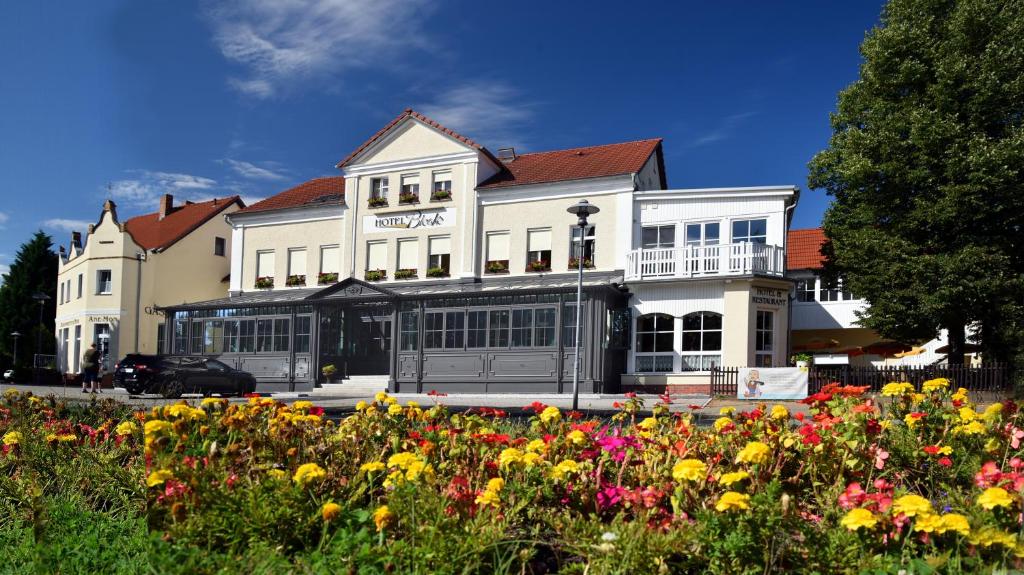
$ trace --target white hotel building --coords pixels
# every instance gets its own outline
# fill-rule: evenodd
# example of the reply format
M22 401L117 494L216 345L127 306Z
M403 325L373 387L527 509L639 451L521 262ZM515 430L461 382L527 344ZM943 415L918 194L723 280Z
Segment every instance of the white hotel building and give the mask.
M253 373L266 389L307 389L323 379L323 366L335 366L338 377L373 376L398 391L570 392L576 312L576 259L581 245L585 265L581 379L584 392L617 392L630 389L706 390L712 366L786 365L791 282L785 278L786 236L799 191L794 186L667 190L661 139L517 155L512 149L496 153L409 109L341 161L341 176L313 180L226 216L232 227L230 292L217 300L163 307L169 327L164 352L212 356ZM580 240L575 217L565 210L583 198L600 208Z

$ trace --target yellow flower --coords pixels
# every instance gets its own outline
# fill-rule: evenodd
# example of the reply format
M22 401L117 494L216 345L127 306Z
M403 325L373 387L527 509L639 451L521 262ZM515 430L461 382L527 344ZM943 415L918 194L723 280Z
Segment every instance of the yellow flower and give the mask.
M916 424L920 418L911 413L909 413L904 416L904 420L908 428L909 429L913 429Z
M292 403L291 408L294 410L307 410L312 407L313 407L313 403L310 401L303 400Z
M992 510L996 507L1009 507L1013 504L1013 500L1005 489L998 487L989 487L977 498L977 504L988 510Z
M493 491L485 490L478 495L475 500L475 503L485 506L489 505L496 507L500 504L500 497L498 493Z
M644 430L649 431L656 427L658 424L657 418L653 417L647 417L636 426Z
M433 474L433 467L421 460L417 460L409 465L406 474L406 479L410 481L417 481L421 475L425 475L430 478Z
M723 428L732 423L732 420L728 417L722 417L717 418L713 425L716 431L720 432Z
M392 455L388 460L387 465L390 467L398 467L402 469L406 469L416 462L421 461L417 454L409 452L402 452Z
M991 527L985 527L972 534L969 540L971 544L983 547L988 547L997 544L1010 548L1015 548L1017 544L1017 536Z
M856 508L851 510L845 515L841 521L841 525L854 532L860 528L871 529L877 524L877 519L871 511L861 508Z
M918 515L931 514L932 508L930 501L918 495L910 495L906 495L894 500L892 508L894 514L898 514L902 513L908 517L913 517Z
M530 452L547 452L547 444L541 439L535 439L527 443L526 450Z
M214 406L221 406L227 404L228 402L225 398L219 398L207 397L202 399L201 403L201 407Z
M723 494L715 505L715 509L720 512L724 512L732 510L745 510L749 509L749 496L745 494L730 491Z
M523 459L523 454L518 448L505 448L499 456L499 464L503 467L507 467L515 463L521 462Z
M942 446L938 448L937 454L942 455L948 455L952 454L953 450L952 447L948 446Z
M1003 403L993 403L985 409L981 417L987 421L991 421L998 418L1001 413L1003 409Z
M527 467L532 467L538 463L541 459L541 456L537 453L532 452L528 452L522 456L522 460L523 464Z
M913 529L917 531L929 533L937 531L942 525L942 520L940 516L929 513L918 515L914 523Z
M979 421L971 421L970 423L964 424L953 428L954 433L969 435L973 435L985 433L986 430L984 425Z
M309 483L314 481L323 480L326 476L326 471L317 464L315 463L307 463L298 467L293 477L293 481L300 486L304 486Z
M696 459L685 459L680 461L673 466L672 473L673 478L678 481L699 481L705 479L707 474L707 467L705 463Z
M963 515L955 513L950 513L942 516L942 520L940 525L935 531L940 534L951 531L956 532L964 536L970 535L970 526L967 518Z
M563 460L552 468L550 473L552 478L558 480L564 479L565 476L569 474L573 474L579 471L579 464L573 460Z
M912 393L911 398L912 404L916 405L920 403L925 400L927 396L922 393Z
M489 480L486 489L488 491L499 492L505 487L505 482L502 478L498 477Z
M760 464L766 462L770 454L770 449L766 444L755 441L747 444L739 453L736 460L737 463L743 463Z
M360 412L366 409L368 406L367 402L361 400L355 405L355 409Z
M727 487L733 484L747 479L750 475L745 471L737 471L735 472L725 473L719 478L719 483Z
M389 406L398 404L398 399L393 397L389 396L385 399L384 403Z
M18 445L23 439L23 434L17 431L9 431L4 435L2 440L4 445L9 446Z
M275 468L268 470L267 474L274 479L280 479L284 478L286 474L285 474L284 470Z
M160 485L164 483L169 479L175 477L171 471L165 469L161 470L155 471L148 476L147 481L147 486L152 487Z
M384 392L377 392L374 397L376 403L383 403L390 397ZM383 508L386 509L386 506Z
M733 407L728 406L722 407L719 411L719 415L724 416L730 416L735 413L736 413L736 409Z
M401 414L403 410L402 406L396 403L389 405L387 410L389 415L394 416Z
M955 401L961 401L961 402L966 400L968 396L968 389L960 387L950 398Z
M342 510L341 506L333 502L326 502L321 509L321 514L322 518L325 522L329 522L336 518L340 514Z
M130 420L119 423L115 428L116 435L121 436L128 436L133 434L138 431L138 425L133 421Z
M937 378L923 382L922 387L923 391L931 391L945 389L949 387L950 383L948 379L944 378Z
M540 420L545 424L557 423L561 418L561 412L556 406L548 406L540 413Z
M881 392L883 396L900 396L914 392L914 388L913 384L905 382L891 382L882 387Z
M147 421L144 425L144 432L146 436L152 436L173 429L173 425L167 421L158 419Z
M365 463L360 466L360 472L365 473L378 472L387 468L384 463L377 461Z
M789 418L789 413L785 406L779 405L775 405L771 408L770 415L771 419L781 420Z
M373 515L373 518L377 531L381 531L393 523L395 517L386 504L376 509Z
M960 418L963 423L968 423L977 419L978 414L973 408L969 407L961 407L958 412Z
M572 431L567 434L567 438L575 445L580 445L586 442L586 434L582 431L577 429Z

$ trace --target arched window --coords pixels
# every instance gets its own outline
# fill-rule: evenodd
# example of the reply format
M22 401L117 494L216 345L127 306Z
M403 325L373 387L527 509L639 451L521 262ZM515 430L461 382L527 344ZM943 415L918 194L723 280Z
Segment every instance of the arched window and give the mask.
M637 318L635 366L637 372L673 372L675 355L674 328L674 317L664 314L647 314Z
M721 365L722 333L722 315L717 313L704 311L687 314L683 318L681 370L686 371L706 371Z

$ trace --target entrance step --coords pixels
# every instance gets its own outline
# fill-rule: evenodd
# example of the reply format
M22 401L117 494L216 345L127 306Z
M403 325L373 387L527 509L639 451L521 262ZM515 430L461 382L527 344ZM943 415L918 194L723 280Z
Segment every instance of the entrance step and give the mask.
M371 394L381 391L386 391L388 384L388 376L374 375L369 375L365 376L354 376L332 383L323 383L317 394L325 394L334 392L338 392L346 394L357 393L366 393Z

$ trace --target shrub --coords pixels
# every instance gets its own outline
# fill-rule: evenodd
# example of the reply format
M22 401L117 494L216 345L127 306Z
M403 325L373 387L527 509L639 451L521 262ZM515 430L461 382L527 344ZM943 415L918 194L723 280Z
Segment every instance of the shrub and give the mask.
M301 286L305 286L306 282L306 275L289 275L286 280L286 286L292 287Z
M380 281L386 279L386 270L367 270L364 277L366 281Z
M441 267L430 267L426 273L427 277L437 278L448 277L448 271Z
M264 276L256 278L255 282L254 287L258 289L269 289L274 287L274 278L270 276Z
M405 268L396 270L395 275L395 279L405 279L416 278L417 274L417 269L413 268Z

